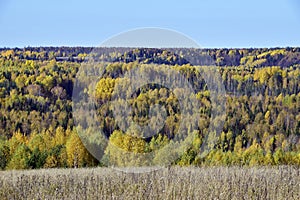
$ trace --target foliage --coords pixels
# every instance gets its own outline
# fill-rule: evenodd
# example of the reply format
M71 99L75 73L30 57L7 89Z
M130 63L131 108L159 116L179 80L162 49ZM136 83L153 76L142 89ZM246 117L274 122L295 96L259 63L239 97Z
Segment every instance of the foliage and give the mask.
M300 165L300 87L299 48L247 49L148 49L100 48L99 51L103 52L101 59L109 63L103 75L95 87L95 91L90 91L91 87L82 88L82 95L93 95L97 103L98 122L109 142L106 148L103 144L104 160L98 162L88 153L77 134L72 115L72 96L74 81L81 63L93 48L73 47L42 47L36 48L28 47L23 49L0 49L0 169L16 169L94 166L105 164L105 159L111 159L117 165L122 165L124 153L116 152L112 145L116 145L127 152L141 153L154 152L154 160L165 160L163 150L167 153L168 148L157 152L176 137L183 138L189 132L196 131L197 135L192 143L173 164L184 165L201 165L205 166L216 165L270 165L291 164ZM224 126L222 132L210 153L204 158L199 155L203 138L210 134L209 123L218 124L218 120L211 122L212 106L211 95L204 78L182 55L199 55L203 60L208 55L215 60L226 91L227 107ZM137 90L130 85L124 74L135 68L153 75L153 82L157 81L155 70L169 66L184 75L195 90L195 95L201 106L199 110L188 104L181 105L177 96L186 94L179 88L173 91L160 85L148 84ZM132 108L132 115L121 122L125 124L131 120L142 126L157 122L149 118L149 109L155 105L164 106L167 117L157 116L158 121L166 121L155 137L141 137L147 133L137 130L123 131L118 125L120 119L115 119L111 107L107 104L116 93L123 91L130 95L129 103ZM180 105L200 113L200 117L197 130L191 130L184 121L180 128L180 119L193 120L194 116L182 116ZM90 79L82 78L82 85L89 85ZM86 124L81 126L88 126L90 119L85 119ZM176 85L180 84L180 80L172 80ZM204 63L200 71L208 67ZM136 159L141 164L147 161ZM152 66L154 70L150 72L148 66Z

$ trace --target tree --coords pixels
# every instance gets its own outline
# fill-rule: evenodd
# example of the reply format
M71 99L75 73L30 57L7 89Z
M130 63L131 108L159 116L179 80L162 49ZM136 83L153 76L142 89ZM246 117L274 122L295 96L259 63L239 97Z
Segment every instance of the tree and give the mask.
M31 151L30 155L25 159L26 163L26 166L28 166L28 168L35 169L41 168L43 167L47 157L47 152L43 151L40 151L40 149L36 147L33 151Z
M31 152L29 148L24 144L22 144L18 146L11 158L6 168L9 169L27 169L29 168L27 160L30 156Z
M0 139L0 169L5 169L6 166L9 158L9 148L6 143L5 141Z
M66 90L63 88L59 86L56 86L51 89L51 93L58 99L62 99L66 98Z
M24 89L25 83L25 81L27 77L24 77L24 75L20 75L15 79L16 85L18 88L20 92L22 89Z
M46 90L46 91L50 91L50 89L54 86L55 82L55 80L53 76L47 75L41 80L41 82L42 84Z
M76 131L74 130L73 130L66 143L67 161L68 166L78 168L76 167L90 166L94 166L96 163L95 159L91 156L83 144Z
M22 134L18 131L19 132L15 132L8 142L9 150L9 154L12 155L14 154L16 150L19 146L24 144L24 146L27 142L27 138Z
M41 96L43 95L41 86L39 85L33 84L31 84L26 87L26 91L31 95L36 96Z
M113 91L116 83L116 79L108 78L104 78L100 79L96 86L95 91L95 97L100 100L103 101L109 100L111 98L112 94Z
M120 131L114 131L111 136L110 136L108 145L105 151L106 162L108 162L106 164L126 167L131 166L140 166L147 165L147 162L152 161L150 160L154 158L148 157L150 158L145 159L144 153L148 153L149 149L148 144L141 138L134 136L137 134L131 133L127 133L125 134Z

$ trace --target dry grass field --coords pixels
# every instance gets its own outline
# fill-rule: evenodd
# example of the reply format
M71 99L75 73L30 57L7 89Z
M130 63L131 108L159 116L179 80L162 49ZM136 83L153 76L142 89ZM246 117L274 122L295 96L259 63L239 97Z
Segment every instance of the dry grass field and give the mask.
M128 173L110 168L66 169L50 169L19 171L6 171L0 172L0 199L104 199L229 199L281 199L296 200L300 199L300 168L291 166L281 166L277 167L221 167L199 168L188 167L184 168L177 167L165 168L159 170L146 173Z

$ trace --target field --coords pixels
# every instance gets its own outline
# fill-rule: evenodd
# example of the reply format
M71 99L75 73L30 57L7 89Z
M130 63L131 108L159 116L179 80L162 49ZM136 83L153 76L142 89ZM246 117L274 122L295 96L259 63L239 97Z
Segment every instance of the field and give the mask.
M0 172L0 199L290 199L300 199L300 168L291 166L280 166L278 167L220 167L200 168L188 167L184 168L176 167L166 168L146 173L128 173L110 168L50 169L15 171L4 171Z

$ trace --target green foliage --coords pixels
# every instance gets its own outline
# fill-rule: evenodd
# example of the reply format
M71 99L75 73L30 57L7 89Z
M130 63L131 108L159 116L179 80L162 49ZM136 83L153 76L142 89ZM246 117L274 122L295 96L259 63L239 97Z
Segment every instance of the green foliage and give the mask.
M9 156L9 148L4 140L0 139L0 169L4 169L6 167Z
M27 169L29 168L28 164L28 158L29 158L31 154L30 149L24 144L22 144L18 146L13 155L12 155L10 160L6 168L9 169Z
M37 148L35 148L26 159L26 165L31 168L35 169L42 168L44 165L46 161L47 156L47 152L42 152Z

